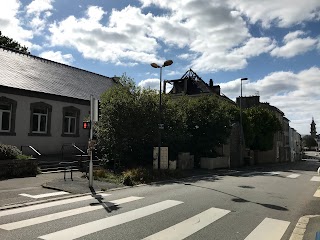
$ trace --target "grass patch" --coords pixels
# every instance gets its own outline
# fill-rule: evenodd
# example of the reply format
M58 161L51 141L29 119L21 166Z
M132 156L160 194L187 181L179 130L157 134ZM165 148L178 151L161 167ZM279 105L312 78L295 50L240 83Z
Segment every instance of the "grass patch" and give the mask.
M122 184L127 186L131 186L146 183L150 183L156 181L168 180L177 179L185 177L189 175L188 173L180 170L159 170L161 171L151 169L143 168L139 167L139 168L128 169L123 172L119 174L116 174L108 170L103 169L94 171L93 174L95 180L110 182L118 184Z

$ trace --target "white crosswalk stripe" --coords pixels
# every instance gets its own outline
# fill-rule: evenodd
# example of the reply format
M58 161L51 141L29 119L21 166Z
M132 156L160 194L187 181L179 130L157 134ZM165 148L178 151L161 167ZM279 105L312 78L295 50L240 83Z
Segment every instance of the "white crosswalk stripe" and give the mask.
M280 240L288 227L290 223L291 222L279 220L276 219L266 218L244 239L246 240Z
M316 197L320 197L320 189L317 189L313 196Z
M29 218L29 219L11 223L0 225L0 228L6 230L12 230L26 227L55 220L63 218L80 214L102 209L107 206L100 205L96 206L88 206L74 209L56 213L43 216L34 218ZM108 201L108 205L106 205L109 207L126 203L141 199L144 197L138 197L132 196L130 197L124 198L112 201Z
M146 238L143 239L146 240L160 240L164 239L168 240L172 239L173 240L182 240L200 230L205 227L221 218L230 212L229 210L220 209L216 208L211 208L207 210L186 220L166 229L150 236Z
M291 178L294 179L299 177L301 175L299 174L291 174L287 176L287 178Z
M42 194L34 195L27 194L25 193L20 194L18 195L23 196L36 199L50 197L64 195L69 194L68 192L60 191L58 192L54 192Z
M167 200L161 202L144 207L120 214L106 218L83 224L70 228L38 237L41 239L47 240L66 239L70 240L79 238L99 231L107 229L112 227L148 216L155 213L165 210L183 203L184 202L171 200Z
M94 199L94 196L89 195L87 196L79 197L62 200L56 201L40 204L29 206L13 209L2 211L0 213L0 217L5 216L17 214L31 211L58 206L82 201ZM103 197L109 196L111 194L107 194L101 193L103 194L98 194L101 195Z
M55 230L55 232L45 232L31 237L45 240L62 239L76 239L86 237L91 238L88 235L107 230L111 228L149 216L177 206L184 203L182 201L170 200L166 200L146 206L93 221L88 222L78 225L75 224L68 228L63 227ZM76 219L86 219L81 214L90 212L101 209L144 199L144 197L131 196L109 201L105 200L97 202L96 200L97 205L88 205L84 202L85 206L59 212L56 212L40 216L38 214L43 212L36 212L36 217L30 217L26 219L20 220L15 217L12 223L12 217L9 222L5 222L3 217L0 225L0 229L8 231L8 234L15 234L15 230L21 229L25 229L29 231L28 227L35 227L40 224L39 228L48 229L45 224L49 224L53 221L69 217ZM160 229L159 232L151 232L149 236L143 236L145 240L160 240L164 239L173 240L183 240L206 228L210 230L208 226L214 225L216 221L223 223L222 218L226 217L232 211L219 208L211 207L206 210L195 215L188 216L187 220L179 221L174 221L170 227L164 229ZM290 222L276 219L266 218L243 240L280 240L289 226ZM7 216L20 213L35 211L39 209L53 208L61 205L90 200L92 200L93 196L82 196L68 199L15 209L0 212L1 216ZM173 215L175 211L169 211L165 214ZM111 194L100 194L105 197ZM175 219L172 215L169 219ZM79 221L71 221L75 223ZM131 239L135 239L133 235Z
M314 176L309 180L311 181L320 182L320 176Z

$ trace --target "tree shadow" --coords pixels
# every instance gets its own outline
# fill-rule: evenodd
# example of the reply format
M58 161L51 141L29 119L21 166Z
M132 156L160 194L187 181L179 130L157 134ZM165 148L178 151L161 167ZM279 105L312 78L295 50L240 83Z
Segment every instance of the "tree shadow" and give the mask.
M228 193L212 188L205 187L189 183L185 183L184 185L191 186L195 187L202 188L214 191L234 197L232 200L232 201L240 203L252 203L257 204L264 207L280 211L288 211L288 209L284 207L279 206L270 204L260 203L248 200L237 196L232 194Z
M252 186L242 185L237 187L248 189L252 189L256 188Z
M91 190L92 196L99 202L94 203L90 203L90 206L93 206L102 205L105 210L109 213L117 210L121 208L117 205L113 203L109 202L104 202L103 199L104 199L101 195L97 194L94 188L92 187L90 187L90 192Z

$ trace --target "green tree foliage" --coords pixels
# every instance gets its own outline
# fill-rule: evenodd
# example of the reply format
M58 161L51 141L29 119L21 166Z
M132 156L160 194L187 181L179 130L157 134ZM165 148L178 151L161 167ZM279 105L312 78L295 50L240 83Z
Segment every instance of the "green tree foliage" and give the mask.
M310 135L307 135L302 138L303 141L303 145L310 149L310 148L318 146L317 145L317 143L314 138Z
M132 84L131 79L124 75L119 79L121 84L110 89L101 96L102 115L97 129L98 145L107 158L120 160L125 166L134 165L144 165L152 163L152 148L158 145L158 123L160 122L159 109L159 95L157 91L151 90L141 89ZM235 106L220 101L214 96L206 96L194 98L185 97L177 98L172 98L167 95L163 95L162 108L162 122L166 128L161 132L162 136L162 146L169 146L170 159L176 159L178 152L186 151L191 152L198 157L208 154L214 154L214 147L225 142L230 134L231 124L238 112Z
M262 107L254 107L243 110L243 123L244 133L246 144L246 146L253 150L258 150L262 151L271 150L273 147L273 142L274 134L279 131L282 131L282 127L280 122L274 113L269 110Z
M23 46L16 41L13 40L13 39L3 35L2 34L0 30L0 46L2 46L13 49L19 51L24 52L22 53L30 54L27 47Z

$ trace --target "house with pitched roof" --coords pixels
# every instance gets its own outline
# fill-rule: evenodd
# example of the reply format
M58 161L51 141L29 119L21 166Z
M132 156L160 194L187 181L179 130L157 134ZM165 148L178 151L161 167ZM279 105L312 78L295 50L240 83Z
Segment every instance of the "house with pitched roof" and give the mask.
M101 94L118 82L114 79L81 69L63 64L28 54L26 54L2 47L0 47L0 143L14 145L20 148L22 146L31 146L42 154L60 154L63 145L70 144L85 146L88 142L89 132L87 129L82 129L82 121L88 118L90 113L90 95L99 100Z

